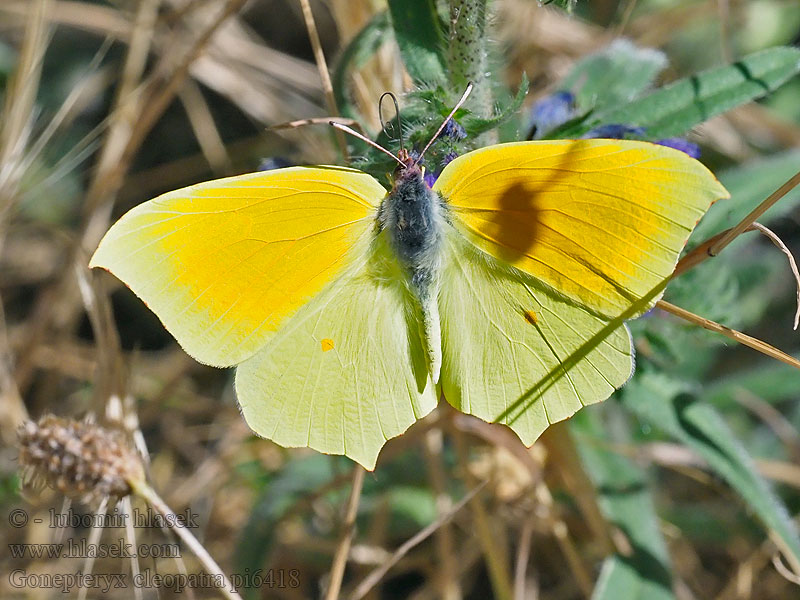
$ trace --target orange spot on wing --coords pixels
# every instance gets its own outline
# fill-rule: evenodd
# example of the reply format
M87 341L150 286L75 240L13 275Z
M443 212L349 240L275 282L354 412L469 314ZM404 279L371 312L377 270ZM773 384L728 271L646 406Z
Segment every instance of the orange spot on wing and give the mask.
M321 340L321 348L323 352L331 351L334 347L334 341L329 338L325 338Z
M537 324L538 320L538 318L536 314L533 310L527 310L523 313L525 318L530 324L535 325Z

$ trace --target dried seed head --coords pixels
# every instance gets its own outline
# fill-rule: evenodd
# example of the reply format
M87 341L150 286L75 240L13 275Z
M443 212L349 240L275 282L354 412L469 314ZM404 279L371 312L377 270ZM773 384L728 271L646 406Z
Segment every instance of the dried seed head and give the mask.
M66 419L46 414L38 422L28 421L21 426L18 432L20 448L20 465L29 472L32 477L44 480L47 484L69 497L82 499L87 502L93 502L109 496L119 498L126 496L132 492L131 482L144 481L144 470L140 458L127 442L123 432L102 427L94 423Z

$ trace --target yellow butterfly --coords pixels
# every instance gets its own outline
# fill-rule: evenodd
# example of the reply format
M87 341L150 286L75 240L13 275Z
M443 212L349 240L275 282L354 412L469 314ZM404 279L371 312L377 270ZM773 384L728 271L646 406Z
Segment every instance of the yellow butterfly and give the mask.
M594 139L497 144L465 154L448 163L431 190L417 161L402 153L390 193L365 172L341 167L292 167L217 180L170 192L131 210L107 232L89 265L109 269L147 303L187 352L201 362L220 367L238 365L235 386L242 413L254 432L287 447L309 446L325 453L344 454L372 470L382 445L434 409L440 395L459 410L488 421L508 424L528 446L552 423L567 418L584 405L604 400L629 379L634 365L631 338L623 322L649 310L660 297L691 230L713 201L729 195L702 164L677 150L644 142Z

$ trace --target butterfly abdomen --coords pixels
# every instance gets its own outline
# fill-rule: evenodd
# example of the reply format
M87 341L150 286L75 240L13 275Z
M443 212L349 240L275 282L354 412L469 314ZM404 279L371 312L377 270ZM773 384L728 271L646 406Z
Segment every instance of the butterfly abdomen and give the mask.
M421 170L413 164L399 172L394 187L384 200L379 211L379 226L388 237L394 254L406 273L410 290L419 301L423 319L423 333L428 351L430 368L434 381L438 381L441 362L441 346L437 300L441 259L442 233L444 219L439 198L424 182Z

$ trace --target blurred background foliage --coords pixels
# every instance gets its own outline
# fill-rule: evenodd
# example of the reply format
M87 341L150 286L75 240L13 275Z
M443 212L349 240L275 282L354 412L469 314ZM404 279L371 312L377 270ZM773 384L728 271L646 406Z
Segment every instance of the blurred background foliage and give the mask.
M678 137L694 145L733 195L712 207L691 238L689 248L732 226L800 169L800 8L795 0L559 0L543 6L532 0L477 1L332 0L311 2L320 43L334 82L326 98L299 3L293 0L3 0L0 4L0 98L5 108L0 126L0 342L0 502L7 510L22 505L16 473L15 431L21 420L48 412L77 417L90 413L121 422L150 454L149 477L176 511L189 507L202 518L198 536L229 573L298 569L299 587L267 585L241 591L252 598L311 598L325 589L352 474L349 460L289 449L252 437L237 412L229 371L209 369L186 357L143 304L111 277L89 275L84 264L109 224L128 209L160 193L208 178L256 170L267 158L299 164L344 163L341 141L323 124L267 129L281 123L333 114L356 120L366 133L396 152L396 130L381 131L377 99L386 90L398 94L407 143L420 149L471 79L477 90L456 118L465 133L442 137L425 160L434 174L451 154L497 141L584 136L608 126L624 137L653 140ZM620 393L550 430L528 450L508 430L441 409L386 446L374 473L367 475L343 586L344 598L781 599L799 596L800 562L800 371L656 310L630 324L637 350L637 375ZM722 253L671 282L667 300L799 355L792 324L796 287L785 256L763 236L747 232ZM761 218L796 254L799 194L795 189ZM387 182L391 164L356 140L346 140L353 163ZM43 526L10 530L3 519L4 540L50 542L55 531ZM73 573L80 565L67 559L26 568ZM49 597L46 592L15 589L2 579L1 597ZM62 503L52 492L30 499L43 514ZM467 506L452 514L450 509L481 481L487 483ZM130 566L105 558L94 565L95 572L118 572ZM396 562L371 590L363 582L390 559ZM419 531L433 532L400 557L395 551ZM178 571L174 560L150 564L164 574ZM160 531L139 530L141 540L164 540ZM3 573L19 566L2 550ZM195 598L215 597L212 590L196 589ZM455 8L470 19L452 19Z

